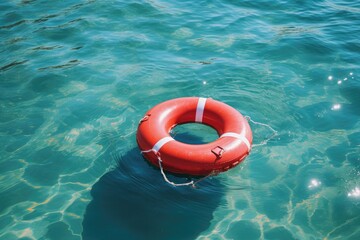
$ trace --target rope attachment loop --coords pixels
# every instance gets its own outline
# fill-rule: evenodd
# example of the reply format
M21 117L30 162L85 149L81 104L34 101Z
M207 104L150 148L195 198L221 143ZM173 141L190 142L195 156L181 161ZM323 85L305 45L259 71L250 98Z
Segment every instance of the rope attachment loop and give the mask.
M255 147L265 145L273 138L278 135L278 130L277 132L274 128L273 129L270 125L254 121L255 120L252 120L250 116L245 116L245 119L249 122L253 123L253 124L262 126L266 127L272 131L272 135L266 139L261 142L257 144L253 144L252 147Z
M141 151L142 154L145 153L153 152L156 156L158 160L158 164L162 175L164 180L171 185L175 187L182 186L188 186L190 185L195 188L195 185L193 180L189 181L191 182L183 183L175 183L169 180L164 171L162 164L163 161L162 161L160 152L155 150L156 149L151 149L147 150Z

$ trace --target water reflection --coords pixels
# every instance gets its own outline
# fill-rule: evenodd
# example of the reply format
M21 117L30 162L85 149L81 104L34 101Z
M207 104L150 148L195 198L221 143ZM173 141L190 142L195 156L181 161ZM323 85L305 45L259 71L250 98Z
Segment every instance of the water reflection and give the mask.
M313 189L319 187L321 185L321 181L320 181L316 179L312 179L310 182L310 185L309 183L308 188Z
M336 111L334 110L339 110L341 108L341 104L334 104L331 109L331 110Z
M356 198L360 197L360 188L359 187L355 187L355 188L351 190L348 194L349 197L356 197Z
M359 114L358 110L354 104L343 103L341 104L339 103L322 102L318 103L315 103L304 107L299 110L296 116L296 120L304 127L307 129L311 129L317 131L327 131L335 129L351 129L357 123L354 120L355 114Z

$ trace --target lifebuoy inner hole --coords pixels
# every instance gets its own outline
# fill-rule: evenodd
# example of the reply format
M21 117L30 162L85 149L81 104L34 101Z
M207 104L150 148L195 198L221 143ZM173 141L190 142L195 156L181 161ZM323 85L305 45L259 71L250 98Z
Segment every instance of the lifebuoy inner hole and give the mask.
M188 123L184 124L180 124L171 130L170 135L177 141L189 144L203 144L207 143L212 142L219 138L217 131L213 128L207 125L199 123Z

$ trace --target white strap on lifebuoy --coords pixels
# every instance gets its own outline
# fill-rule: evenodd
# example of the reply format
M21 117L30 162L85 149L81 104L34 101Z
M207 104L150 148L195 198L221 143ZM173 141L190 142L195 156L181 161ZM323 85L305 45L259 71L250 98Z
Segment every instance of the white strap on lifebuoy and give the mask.
M157 153L161 148L164 145L170 141L175 140L171 137L165 137L161 139L153 146L152 150Z
M233 137L239 139L247 146L248 152L250 152L251 148L250 142L249 141L245 136L245 135L232 132L228 132L223 134L220 136L220 138L225 137Z
M196 110L195 122L200 122L201 124L203 117L203 115L205 107L206 101L208 99L204 98L199 98Z

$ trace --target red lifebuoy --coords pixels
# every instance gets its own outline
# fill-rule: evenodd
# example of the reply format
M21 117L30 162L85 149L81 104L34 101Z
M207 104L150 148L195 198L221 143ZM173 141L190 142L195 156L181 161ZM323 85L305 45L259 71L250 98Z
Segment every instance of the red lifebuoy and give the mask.
M160 156L162 161L161 165L165 170L175 173L204 176L215 171L225 171L239 164L249 153L251 149L252 139L252 133L249 125L246 119L236 110L228 105L210 98L187 97L174 99L158 104L147 112L139 124L136 137L139 147L143 153L145 158L153 164L159 167L158 157ZM194 145L183 143L175 140L170 136L170 132L176 125L195 122L202 123L214 128L218 132L219 138L212 142L204 144Z

